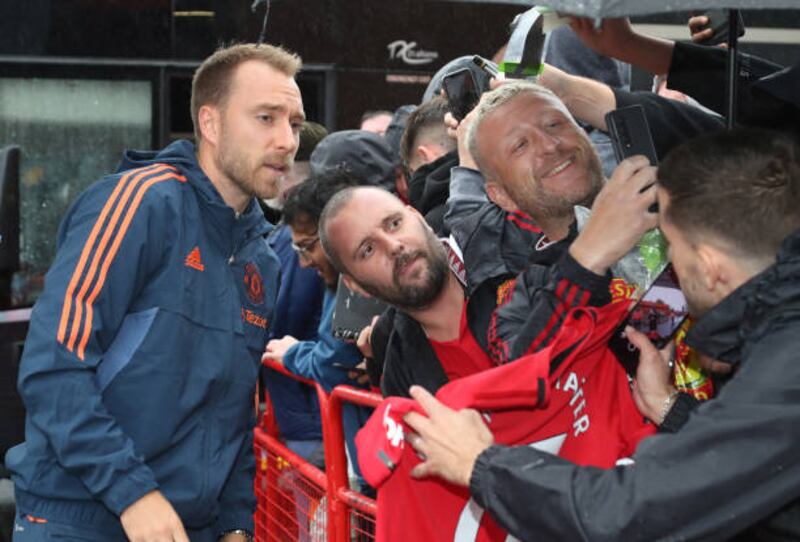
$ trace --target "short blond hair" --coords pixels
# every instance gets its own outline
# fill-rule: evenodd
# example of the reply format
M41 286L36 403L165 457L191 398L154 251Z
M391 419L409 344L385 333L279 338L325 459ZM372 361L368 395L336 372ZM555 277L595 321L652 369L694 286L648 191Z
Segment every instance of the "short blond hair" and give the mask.
M482 156L478 147L480 128L486 117L495 111L518 97L531 96L550 102L564 113L571 122L575 123L574 119L563 102L551 90L538 84L524 80L514 80L504 84L493 90L483 94L475 110L473 119L467 130L466 140L468 149L475 162L484 173L490 173L484 156Z
M262 62L283 73L293 78L302 66L302 60L298 55L281 47L267 44L260 44L247 43L233 45L219 48L200 65L195 72L192 83L191 106L191 114L194 127L195 138L199 142L201 136L199 126L198 117L199 109L205 105L224 106L229 95L231 80L237 67L247 61L253 60Z

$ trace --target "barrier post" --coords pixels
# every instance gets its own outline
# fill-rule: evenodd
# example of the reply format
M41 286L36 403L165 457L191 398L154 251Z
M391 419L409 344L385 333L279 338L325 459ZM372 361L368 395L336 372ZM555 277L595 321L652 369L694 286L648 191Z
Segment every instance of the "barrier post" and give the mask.
M327 476L320 470L287 448L279 439L271 405L264 413L264 417L254 431L254 450L256 454L256 480L257 509L255 514L256 538L259 542L273 541L284 542L321 542L327 540L335 540L335 527L330 520L331 500ZM318 383L295 375L286 370L281 363L262 357L262 364L272 370L278 372L315 389L319 400L321 418L324 426L328 408L328 396ZM321 514L319 506L324 506Z
M326 458L330 458L330 464L326 461L326 472L328 476L329 494L334 495L335 506L330 521L336 528L336 538L332 539L338 542L352 542L353 524L352 520L354 516L360 519L355 528L355 541L374 541L374 519L377 513L377 507L374 500L350 489L347 474L347 461L344 444L344 434L342 416L343 403L349 403L360 406L375 408L383 399L380 395L350 386L340 385L333 389L328 402L327 431L325 435L326 443ZM364 527L364 524L371 524L373 528Z

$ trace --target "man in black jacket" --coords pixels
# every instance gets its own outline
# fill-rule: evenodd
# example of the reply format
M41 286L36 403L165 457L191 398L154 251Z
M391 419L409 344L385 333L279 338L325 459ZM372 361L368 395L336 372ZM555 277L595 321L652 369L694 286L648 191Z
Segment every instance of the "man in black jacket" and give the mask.
M691 539L725 539L745 532L746 539L796 539L800 534L800 516L794 504L800 496L800 407L796 397L800 386L800 367L796 357L800 341L800 146L786 135L752 130L712 135L684 144L668 156L659 169L660 224L670 244L671 258L693 314L699 318L686 340L697 350L734 366L734 376L717 398L697 408L677 433L654 436L639 445L633 464L606 470L581 467L535 449L493 446L491 435L475 411L451 411L420 388L411 390L430 416L407 415L406 420L419 434L410 441L427 460L416 468L416 476L438 475L470 489L473 499L519 539L616 540ZM628 328L628 337L641 349L639 383L648 373L666 373L667 353L657 351L645 337ZM673 392L663 396L663 386L653 386L649 404L663 417L675 398Z

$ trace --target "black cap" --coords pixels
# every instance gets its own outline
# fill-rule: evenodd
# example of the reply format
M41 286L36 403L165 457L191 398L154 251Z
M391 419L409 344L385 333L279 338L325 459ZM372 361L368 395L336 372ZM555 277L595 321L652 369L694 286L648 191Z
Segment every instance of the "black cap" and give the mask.
M311 155L310 162L311 175L316 175L338 169L344 169L361 182L394 190L395 182L394 159L389 145L383 137L377 134L362 130L345 130L332 133L322 140Z

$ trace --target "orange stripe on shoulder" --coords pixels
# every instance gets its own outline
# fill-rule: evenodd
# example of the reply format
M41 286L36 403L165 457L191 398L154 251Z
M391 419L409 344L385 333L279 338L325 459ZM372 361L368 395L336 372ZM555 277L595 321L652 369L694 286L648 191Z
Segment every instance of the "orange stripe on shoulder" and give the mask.
M77 267L72 277L66 294L57 337L60 343L64 343L68 350L73 351L77 339L85 304L83 299L95 278L98 267L110 238L117 226L120 217L130 201L136 187L147 177L165 172L175 171L175 167L164 164L155 164L130 171L125 174L104 206L85 244ZM92 255L91 264L83 277L87 262ZM69 315L74 304L74 314ZM68 329L72 331L66 340ZM100 235L100 240L98 245L97 240Z
M86 301L86 318L82 327L83 331L80 342L77 348L77 355L82 361L85 356L85 349L91 333L93 317L93 305L104 285L107 277L108 270L114 259L129 227L147 190L155 184L169 180L177 180L181 182L186 182L186 178L176 173L175 168L170 168L170 171L162 172L158 175L150 178L140 184L137 189L136 194L127 211L120 227L114 238L112 245L105 255L100 270L99 278Z
M82 283L82 287L75 298L75 312L68 341L66 345L68 350L73 351L76 343L81 326L81 321L86 304L84 299L95 278L102 259L114 231L137 186L141 184L145 178L162 173L171 168L162 164L157 164L158 167L140 171L126 187L123 194L114 210L110 220L104 230L99 243L95 251L88 271Z
M137 173L141 174L143 170L134 170L126 173L120 180L103 207L85 243L74 272L69 283L64 299L61 317L57 333L58 342L63 343L65 338L66 330L72 306L73 297L97 237L102 229L107 217L114 207L119 204L118 199L119 195L128 184L136 181L130 181ZM145 169L156 169L153 165L151 167Z

